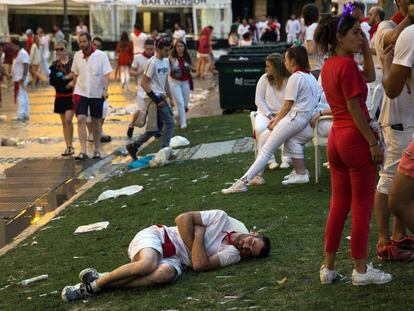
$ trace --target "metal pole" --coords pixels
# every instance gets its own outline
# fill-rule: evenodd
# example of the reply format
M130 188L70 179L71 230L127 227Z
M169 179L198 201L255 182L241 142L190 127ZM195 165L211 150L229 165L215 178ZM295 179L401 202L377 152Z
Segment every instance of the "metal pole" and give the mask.
M68 40L69 40L70 27L69 18L68 20L67 4L67 0L63 0L64 12L63 27L62 29L65 35L65 39Z

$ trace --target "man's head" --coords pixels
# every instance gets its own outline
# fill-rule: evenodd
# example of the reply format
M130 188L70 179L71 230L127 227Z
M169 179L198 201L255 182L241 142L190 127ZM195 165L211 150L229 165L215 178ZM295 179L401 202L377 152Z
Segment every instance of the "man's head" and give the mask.
M160 58L164 58L168 57L170 49L171 49L171 41L167 38L163 37L165 38L159 38L161 39L157 40L156 47L157 57Z
M295 20L296 18L296 17L293 13L290 17L291 20Z
M370 8L368 15L368 23L371 27L372 26L378 23L379 23L384 20L385 16L385 12L384 11L381 7L377 6Z
M134 30L138 30L138 31L142 29L141 23L140 22L136 22L134 25Z
M233 245L239 250L241 258L252 258L267 257L270 251L271 245L270 241L268 237L262 235L252 234L239 234L235 239Z
M358 1L354 1L353 4L354 8L352 13L353 17L359 20L363 18L364 18L365 14L365 4L362 2Z
M149 57L152 57L154 54L155 47L154 40L150 39L147 39L144 44L144 50L145 54Z
M59 31L60 29L60 27L56 24L54 25L53 26L53 32L55 33Z
M103 45L103 40L99 37L94 37L92 41L92 44L93 48L97 50L101 50Z
M13 36L10 40L10 44L11 43L13 47L13 51L17 54L20 49L21 49L21 44L18 38L14 37Z
M80 50L84 51L85 52L89 51L91 47L91 36L89 33L83 32L78 37L78 41Z

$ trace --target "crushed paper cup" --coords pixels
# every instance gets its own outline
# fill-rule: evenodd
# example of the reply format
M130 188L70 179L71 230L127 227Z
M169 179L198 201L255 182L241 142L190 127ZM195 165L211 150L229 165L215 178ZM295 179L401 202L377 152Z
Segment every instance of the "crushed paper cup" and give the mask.
M190 143L188 139L184 137L180 136L174 136L170 141L170 147L173 148L181 147L190 145Z
M103 221L105 222L100 222L87 225L80 226L75 230L74 234L87 233L87 232L98 231L105 229L108 227L109 223L108 221Z
M111 198L116 198L119 196L125 195L129 196L135 194L139 192L143 189L143 186L137 185L131 185L133 186L128 186L120 189L114 190L107 190L102 193L95 202L96 203L100 201L105 200Z

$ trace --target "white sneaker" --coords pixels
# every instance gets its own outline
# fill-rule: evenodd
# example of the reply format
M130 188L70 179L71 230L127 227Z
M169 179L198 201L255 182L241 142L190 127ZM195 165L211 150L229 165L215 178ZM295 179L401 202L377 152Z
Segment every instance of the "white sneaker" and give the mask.
M390 282L392 279L392 275L388 273L386 273L380 270L373 267L372 263L371 263L367 265L367 269L366 273L363 274L359 273L354 269L352 273L352 284L355 286L361 286L371 284L384 284Z
M224 194L238 193L247 191L246 183L243 181L239 179L236 179L232 186L226 189L222 189L221 193L222 192Z
M322 285L330 284L337 278L338 274L336 271L337 270L330 270L324 267L326 266L322 265L320 269L320 281Z
M287 179L286 179L282 181L282 185L299 184L309 183L310 182L309 175L308 173L303 175L297 174L296 172L292 172Z
M274 169L278 168L279 164L278 166L278 163L274 162L270 163L269 163L268 167L270 170L274 170Z
M279 167L282 169L286 169L290 167L290 163L286 162L282 162Z
M187 127L187 123L184 123L180 125L181 130L182 129L186 129Z
M283 177L283 180L286 180L290 178L290 176L294 176L292 175L296 174L296 170L294 169L290 172L291 173Z
M253 185L261 185L265 184L265 180L262 176L258 175L257 175L247 184L248 186Z

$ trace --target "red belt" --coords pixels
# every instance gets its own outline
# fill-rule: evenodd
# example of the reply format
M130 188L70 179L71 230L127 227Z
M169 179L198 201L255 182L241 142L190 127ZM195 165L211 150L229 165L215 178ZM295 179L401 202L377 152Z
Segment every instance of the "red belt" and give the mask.
M163 257L164 258L166 258L174 256L176 254L176 250L175 246L172 241L171 241L166 229L164 228L166 227L161 224L160 224L155 225L159 228L163 228L164 230L164 243L162 243Z

